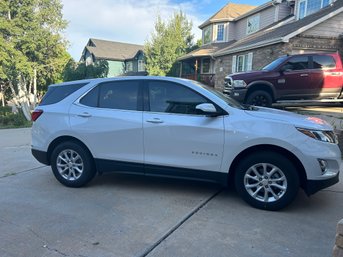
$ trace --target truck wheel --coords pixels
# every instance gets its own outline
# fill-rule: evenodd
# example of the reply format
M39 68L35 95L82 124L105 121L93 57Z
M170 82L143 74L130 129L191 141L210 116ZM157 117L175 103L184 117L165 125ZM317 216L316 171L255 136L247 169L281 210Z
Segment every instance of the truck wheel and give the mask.
M253 153L241 160L235 172L235 187L239 195L248 203L255 208L273 211L279 210L290 204L296 197L299 187L299 177L296 169L290 160L276 152L265 151Z
M272 99L271 95L267 92L262 90L256 90L258 91L254 91L248 95L246 102L248 104L258 106L266 107L270 107L272 104Z

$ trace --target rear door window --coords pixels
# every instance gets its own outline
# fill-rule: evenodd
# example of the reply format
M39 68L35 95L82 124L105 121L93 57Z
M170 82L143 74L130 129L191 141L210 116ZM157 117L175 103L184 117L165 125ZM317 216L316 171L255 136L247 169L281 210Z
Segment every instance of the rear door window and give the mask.
M125 110L141 110L141 105L139 99L139 88L140 82L137 80L133 80L131 81L116 81L104 83L99 85L99 101L98 106L101 108L105 108Z
M291 57L287 63L283 66L282 70L285 71L293 71L309 69L309 60L308 56L294 56L296 57Z
M336 64L334 59L332 56L326 55L314 55L313 58L313 69L332 69L336 68Z
M80 103L87 106L94 107L98 107L99 93L99 87L97 86L90 91L83 97L81 98Z
M50 87L49 88L47 92L42 99L39 105L41 106L54 104L61 101L62 100L76 91L88 83L77 83L79 84L74 84L62 85Z

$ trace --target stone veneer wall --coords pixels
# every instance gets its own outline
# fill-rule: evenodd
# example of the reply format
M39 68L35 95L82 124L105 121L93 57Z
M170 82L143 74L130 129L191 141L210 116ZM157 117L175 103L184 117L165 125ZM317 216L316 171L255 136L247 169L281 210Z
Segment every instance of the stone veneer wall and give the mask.
M260 69L277 58L283 55L288 54L292 54L292 51L296 51L303 50L307 52L312 51L330 51L330 52L334 51L339 50L343 57L343 39L334 38L330 38L307 36L298 36L291 39L289 43L280 43L247 51L232 54L218 57L216 58L215 81L215 88L220 91L222 91L224 86L224 79L227 75L232 73L232 55L242 55L247 54L251 52L253 53L253 60L252 69L256 70Z
M224 85L224 79L227 75L232 73L232 59L233 55L244 55L253 52L253 57L252 70L256 70L260 69L280 56L287 54L289 51L288 44L282 43L272 45L238 53L222 56L216 58L215 88L222 92Z
M333 257L343 257L343 218L338 224L337 226L336 237L335 245L333 251Z

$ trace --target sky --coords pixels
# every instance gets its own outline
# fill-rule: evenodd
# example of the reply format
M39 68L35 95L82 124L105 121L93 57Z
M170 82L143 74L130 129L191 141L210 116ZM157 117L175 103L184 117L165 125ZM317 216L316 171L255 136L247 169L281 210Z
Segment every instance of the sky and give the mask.
M158 14L165 20L169 19L175 11L182 10L193 23L193 33L196 39L201 39L201 31L198 26L227 4L229 0L188 0L184 1L176 0L82 0L62 0L63 8L63 16L68 22L68 26L65 32L65 36L69 43L68 51L75 60L79 61L84 47L87 43L89 38L93 38L137 44L144 44L153 30L155 21ZM235 0L234 3L254 5L261 5L269 0Z

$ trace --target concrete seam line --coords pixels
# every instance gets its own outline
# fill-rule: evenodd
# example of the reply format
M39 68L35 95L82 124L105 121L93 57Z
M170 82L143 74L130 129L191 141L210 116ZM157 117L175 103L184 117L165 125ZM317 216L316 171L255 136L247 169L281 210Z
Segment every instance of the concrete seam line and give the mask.
M175 225L171 228L157 241L150 247L142 253L139 257L145 257L153 251L158 246L171 235L188 220L199 211L210 201L223 191L223 188L220 189L207 199L194 208L192 211L183 218Z
M27 172L33 171L41 168L46 167L46 165L42 165L44 166L40 166L35 168L30 169L17 172L8 173L2 176L0 176L0 179L16 175Z
M327 190L320 190L324 192L337 193L343 193L343 191Z

